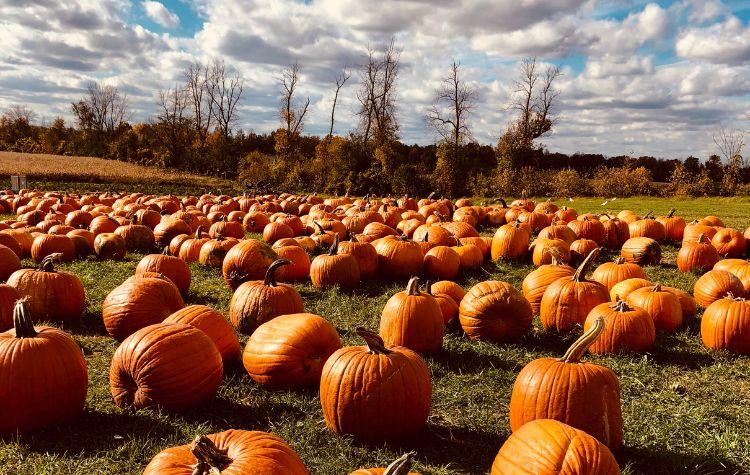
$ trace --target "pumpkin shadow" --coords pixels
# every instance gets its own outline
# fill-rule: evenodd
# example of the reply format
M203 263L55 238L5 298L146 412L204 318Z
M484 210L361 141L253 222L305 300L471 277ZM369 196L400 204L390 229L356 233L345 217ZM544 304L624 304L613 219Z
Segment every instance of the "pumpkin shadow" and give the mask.
M624 447L615 453L615 454L621 468L629 467L633 473L654 474L706 475L722 475L745 474L747 470L734 462L717 456L703 457L682 453L659 447Z
M443 348L441 351L424 356L427 362L438 366L447 373L470 374L478 374L490 369L495 369L505 371L515 371L518 369L516 363L507 358L502 358L498 355L482 354L462 348Z
M581 335L583 331L581 326L577 325L574 329L567 333L562 335L551 331L540 331L536 330L529 333L524 336L519 343L519 346L530 351L547 353L561 356Z
M686 344L675 337L664 335L658 335L654 347L650 352L653 363L662 366L672 366L690 370L694 370L713 365L716 361L714 357L707 353L699 353L692 349Z
M180 414L181 419L190 423L213 426L218 430L225 430L221 427L231 427L236 429L257 430L267 430L269 420L278 420L290 418L294 420L303 420L306 414L301 408L288 403L275 400L275 393L262 393L252 391L241 400L248 403L242 403L229 398L237 395L224 396L218 395L202 405Z

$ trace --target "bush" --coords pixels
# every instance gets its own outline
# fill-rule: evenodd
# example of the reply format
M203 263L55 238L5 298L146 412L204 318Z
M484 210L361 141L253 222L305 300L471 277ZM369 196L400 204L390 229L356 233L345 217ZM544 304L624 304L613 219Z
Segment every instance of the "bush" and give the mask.
M610 168L603 167L596 171L594 178L591 181L591 185L596 196L608 197L612 196L623 197L628 197L642 195L651 195L657 193L652 184L652 176L649 170L643 167L632 168L628 167Z
M582 176L578 171L571 169L564 169L555 173L551 184L552 190L552 194L557 197L588 196L592 194L592 189L590 180Z

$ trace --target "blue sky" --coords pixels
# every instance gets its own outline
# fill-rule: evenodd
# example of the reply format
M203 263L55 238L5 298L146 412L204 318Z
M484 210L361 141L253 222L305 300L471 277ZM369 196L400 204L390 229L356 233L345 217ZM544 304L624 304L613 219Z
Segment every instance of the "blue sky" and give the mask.
M686 0L664 1L619 0L376 0L70 0L65 2L0 0L0 35L5 41L0 53L0 110L14 103L28 103L45 120L60 115L70 120L69 103L79 96L90 80L115 84L128 94L134 120L147 120L155 114L157 90L178 85L183 69L191 62L222 58L244 78L245 90L237 128L265 132L278 127L278 79L283 68L296 60L303 70L299 93L312 101L305 132L319 134L327 131L333 78L347 65L355 74L342 93L335 131L345 133L356 126L357 65L362 63L368 44L377 48L395 36L402 51L400 76L397 86L400 135L405 142L428 143L436 139L423 118L453 57L462 62L464 78L476 89L479 98L471 124L475 139L493 144L513 115L507 108L519 60L534 55L544 64L560 65L565 74L560 80L559 125L543 142L551 150L566 152L630 153L671 158L692 154L705 157L716 151L711 136L721 126L750 130L746 114L750 112L750 0Z

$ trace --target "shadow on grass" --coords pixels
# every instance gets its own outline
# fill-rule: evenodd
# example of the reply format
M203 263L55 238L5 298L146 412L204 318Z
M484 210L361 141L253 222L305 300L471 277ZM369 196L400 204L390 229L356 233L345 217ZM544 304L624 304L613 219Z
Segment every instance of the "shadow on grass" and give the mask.
M746 474L748 470L731 461L717 457L708 458L676 452L665 448L624 447L615 454L621 468L629 467L633 473L654 474L706 475L719 475Z
M453 373L466 374L477 374L489 369L498 369L504 371L515 371L517 366L516 362L496 355L491 355L478 353L470 349L456 348L443 348L442 351L426 356L426 359L441 367L444 371Z

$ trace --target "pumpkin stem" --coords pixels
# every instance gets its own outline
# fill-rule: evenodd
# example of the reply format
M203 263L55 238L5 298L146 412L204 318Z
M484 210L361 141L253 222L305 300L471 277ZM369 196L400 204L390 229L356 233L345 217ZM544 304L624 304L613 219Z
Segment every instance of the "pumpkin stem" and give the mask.
M364 339L369 352L373 354L380 354L387 355L392 352L386 348L384 343L382 339L378 334L367 329L363 327L357 327L356 331L359 336Z
M328 252L328 255L337 255L338 251L339 242L339 238L338 233L334 233L335 237L334 236L334 241L331 246Z
M625 263L625 259L623 257L619 256L612 261L617 265L621 265Z
M382 475L408 475L411 468L412 463L412 459L416 452L410 452L403 455L390 464L384 471Z
M192 443L190 449L193 454L196 458L197 462L193 467L192 475L208 475L214 473L220 473L234 461L227 455L227 449L219 449L214 442L204 435L200 435L195 438Z
M264 281L264 285L274 287L277 285L276 276L276 272L278 268L293 263L287 259L278 259L272 263L266 271Z
M676 208L671 208L671 209L667 215L668 218L674 217L673 216L676 211Z
M652 217L651 215L653 214L653 210L651 210L645 214L642 219L647 219Z
M662 289L662 285L659 283L657 283L653 286L652 291L653 292L660 292Z
M579 363L583 355L599 336L604 328L604 317L598 317L595 321L593 326L572 344L560 360L561 361L567 363Z
M407 295L411 296L415 296L420 295L419 287L419 283L420 279L418 276L414 276L409 279L407 284L406 291Z
M698 237L696 242L702 244L707 243L708 241L708 240L704 234L702 232Z
M64 255L61 253L52 253L44 258L40 263L39 270L46 272L55 272L54 265L54 261L59 260Z
M13 311L13 323L15 331L15 338L34 338L38 333L35 329L28 308L27 297L23 297L16 302Z
M609 307L618 312L627 312L632 310L632 308L623 300L619 299L619 295L616 303Z
M498 199L502 204L503 208L507 208L508 207L506 201L502 198L498 198Z
M594 248L584 260L578 268L573 276L573 280L578 281L586 281L585 275L586 275L601 251L601 248Z

